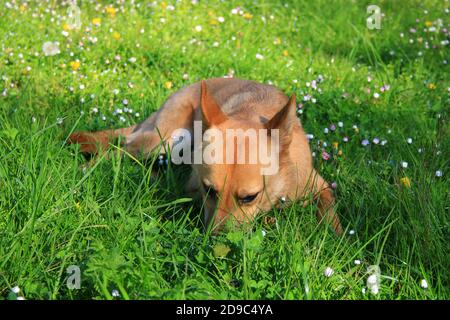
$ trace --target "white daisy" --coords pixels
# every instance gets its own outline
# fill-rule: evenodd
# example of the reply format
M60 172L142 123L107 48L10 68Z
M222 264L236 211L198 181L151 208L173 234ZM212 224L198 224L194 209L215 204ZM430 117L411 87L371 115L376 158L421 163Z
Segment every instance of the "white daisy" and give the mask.
M44 53L45 56L52 56L56 55L60 53L59 43L57 42L45 42L43 45L42 49Z
M324 275L327 277L331 277L333 275L334 271L332 268L328 267L327 267L324 272Z

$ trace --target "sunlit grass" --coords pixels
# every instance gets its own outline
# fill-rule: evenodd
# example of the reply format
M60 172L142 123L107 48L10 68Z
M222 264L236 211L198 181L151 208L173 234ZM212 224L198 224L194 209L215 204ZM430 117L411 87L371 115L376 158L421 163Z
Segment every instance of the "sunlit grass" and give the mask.
M444 1L386 1L379 4L385 16L380 30L368 30L366 24L368 1L285 1L164 2L127 4L82 1L80 31L65 28L67 7L53 2L31 1L25 6L0 0L0 298L53 299L408 299L449 299L448 208L449 131L448 126L448 32L443 30L449 22ZM143 163L115 152L87 167L76 147L63 144L68 135L75 130L121 127L142 121L179 88L202 79L227 75L275 84L288 94L295 93L301 104L299 115L306 132L312 135L311 144L317 169L336 186L337 208L347 232L340 238L316 222L314 206L303 208L297 203L258 218L246 232L237 229L215 237L202 228L201 200L187 198L182 189L189 168L169 167L154 178L150 172L159 160ZM66 287L67 269L71 264L81 267L81 289L71 290ZM367 285L369 265L380 265L381 282L378 294L372 294ZM44 42L58 42L60 53L48 57L43 54ZM425 278L428 288L420 287Z

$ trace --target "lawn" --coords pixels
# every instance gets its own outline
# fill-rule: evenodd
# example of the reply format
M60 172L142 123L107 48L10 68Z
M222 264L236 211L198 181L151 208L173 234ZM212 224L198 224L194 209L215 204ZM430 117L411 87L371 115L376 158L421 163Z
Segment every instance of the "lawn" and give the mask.
M449 106L449 22L448 1L233 1L78 1L81 26L68 17L68 7L63 1L0 1L0 299L446 299L450 299L449 248L449 161L450 157ZM298 203L268 213L255 220L247 231L237 228L214 237L202 227L201 200L188 198L182 191L190 168L160 165L157 157L145 163L128 156L120 157L118 148L89 166L77 146L67 146L64 142L72 131L124 127L144 120L178 89L204 78L233 76L276 85L290 95L296 93L299 104L298 116L310 138L316 168L334 188L345 233L341 238L315 220L316 206L301 207ZM380 29L369 29L366 23L369 4L379 5L382 15ZM79 267L81 284L73 280ZM155 178L150 172L157 167L161 168Z

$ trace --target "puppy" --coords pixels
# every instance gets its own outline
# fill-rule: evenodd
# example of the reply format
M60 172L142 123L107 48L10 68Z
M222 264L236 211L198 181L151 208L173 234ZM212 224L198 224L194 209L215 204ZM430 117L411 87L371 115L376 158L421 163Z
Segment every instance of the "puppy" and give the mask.
M253 219L258 213L269 210L283 201L302 201L306 206L308 197L318 202L318 220L330 223L337 234L342 234L342 228L338 217L333 208L334 200L332 190L320 175L314 170L308 141L300 122L296 115L296 99L294 95L290 98L273 86L240 79L213 78L188 86L171 95L160 109L142 123L126 128L93 132L76 132L69 136L68 143L78 143L83 153L96 154L107 149L111 140L120 136L124 137L122 147L124 151L136 157L148 157L150 153L162 145L161 153L182 148L184 160L192 165L193 170L186 190L190 192L200 192L205 203L204 218L207 225L211 224L215 232L220 231L228 220L243 222ZM273 162L269 163L261 157L261 150L267 150ZM201 140L194 139L199 128L205 134L200 134ZM192 161L198 154L203 155L199 161ZM205 161L205 152L209 154L209 160ZM218 144L221 136L225 138Z

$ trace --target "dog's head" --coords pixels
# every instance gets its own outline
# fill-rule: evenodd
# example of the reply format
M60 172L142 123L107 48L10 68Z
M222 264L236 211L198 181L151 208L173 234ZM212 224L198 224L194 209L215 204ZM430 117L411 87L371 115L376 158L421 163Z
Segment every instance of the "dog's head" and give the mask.
M208 90L205 82L202 82L201 103L203 126L206 130L203 139L203 164L194 166L205 205L205 221L208 225L212 221L215 231L222 229L226 221L233 220L239 222L244 222L254 218L259 211L267 211L273 206L275 201L288 193L287 189L292 187L287 181L295 179L287 168L289 161L289 146L292 139L294 123L299 121L296 116L296 105L295 96L291 97L284 107L275 114L271 119L264 123L249 120L244 117L227 116L222 110Z

